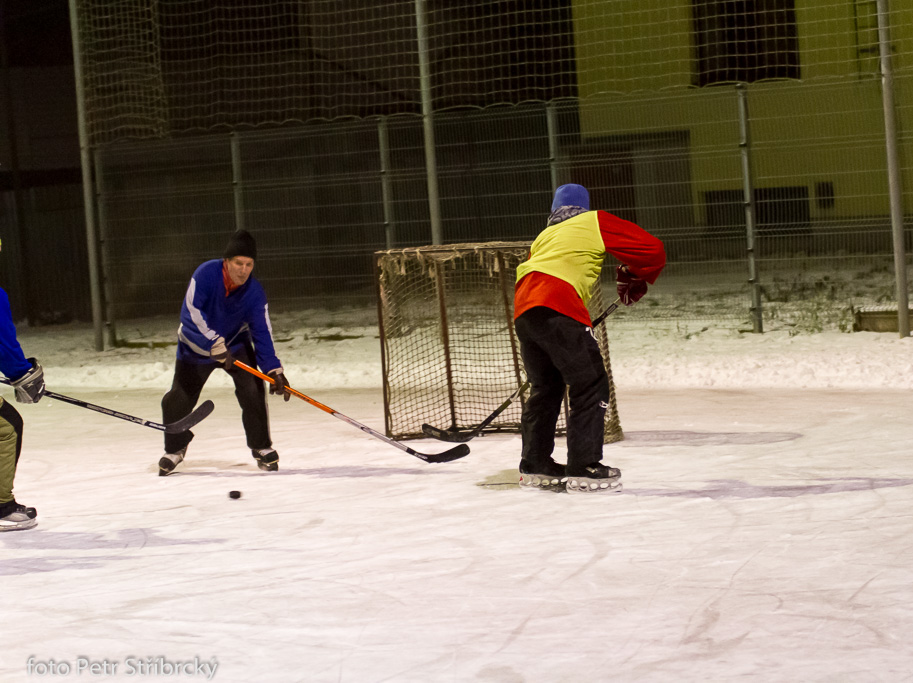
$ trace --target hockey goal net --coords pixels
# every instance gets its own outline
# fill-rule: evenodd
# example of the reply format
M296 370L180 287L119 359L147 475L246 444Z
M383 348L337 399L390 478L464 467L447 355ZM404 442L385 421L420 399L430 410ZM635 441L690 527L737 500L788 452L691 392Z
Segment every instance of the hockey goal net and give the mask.
M397 439L423 437L422 424L427 423L443 429L473 430L526 380L513 323L513 296L517 265L527 258L530 242L494 242L490 243L416 247L375 252L375 264L382 359L386 434ZM605 425L605 444L623 439L615 397L605 324L595 330L610 382L611 397ZM485 432L519 432L524 394L486 427ZM599 282L588 305L593 319L606 308ZM566 399L558 427L564 433L568 408Z

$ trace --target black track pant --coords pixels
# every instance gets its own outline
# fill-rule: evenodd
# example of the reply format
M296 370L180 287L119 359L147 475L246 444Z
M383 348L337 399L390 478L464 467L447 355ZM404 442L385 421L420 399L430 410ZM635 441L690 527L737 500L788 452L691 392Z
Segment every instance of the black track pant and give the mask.
M567 426L568 470L574 471L601 460L604 440L604 418L610 395L609 383L598 344L589 327L546 307L536 307L525 312L515 322L522 357L532 392L524 408L521 422L522 458L534 466L549 460L554 449L556 424L567 385L570 411Z
M23 421L17 410L8 402L0 398L0 504L7 503L14 500L13 491L13 484L17 466L21 451L23 426Z
M242 423L245 431L248 447L252 449L269 448L272 444L269 431L265 384L261 379L237 367L227 370L235 385L235 394L242 411ZM197 364L177 360L172 386L162 399L163 422L169 423L187 416L194 408L205 384L211 374L222 366L213 363ZM180 434L164 434L165 449L166 453L174 453L187 446L194 436L191 430ZM253 348L246 344L243 351L235 357L246 364L255 367L255 356Z

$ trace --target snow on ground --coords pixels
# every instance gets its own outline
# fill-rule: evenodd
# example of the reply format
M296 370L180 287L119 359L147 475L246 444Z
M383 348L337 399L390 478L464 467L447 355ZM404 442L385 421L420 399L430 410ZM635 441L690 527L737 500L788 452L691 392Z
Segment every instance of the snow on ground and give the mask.
M913 679L913 512L912 341L889 333L751 334L627 322L610 328L613 369L626 441L606 447L606 461L623 469L624 493L596 498L520 491L514 482L520 438L497 434L473 440L469 457L431 466L300 401L270 400L271 421L282 468L275 474L257 471L244 445L238 409L228 382L214 381L203 394L217 404L215 413L197 427L187 460L171 478L155 476L162 438L156 431L50 400L20 408L27 426L16 489L18 499L39 509L38 529L0 535L4 628L0 681L156 681L401 682L708 681L900 681ZM350 324L338 316L317 313L274 320L279 352L294 386L366 425L383 430L379 343L368 314ZM20 331L25 352L43 361L49 388L149 419L160 419L159 402L170 381L174 346L94 351L91 328L76 325ZM121 326L120 336L133 342L171 340L176 322L150 319ZM447 446L425 439L408 445L434 453Z
M757 334L714 325L640 321L613 326L608 324L614 378L617 384L643 387L792 388L913 388L913 337L901 338L895 333L831 331L797 335L783 330ZM46 369L49 386L81 386L97 388L168 388L172 376L176 322L172 319L156 318L122 323L117 334L132 346L94 352L94 334L90 326L78 325L23 330L19 335L26 354L38 357ZM303 390L327 388L377 388L381 386L380 344L374 312L357 310L333 314L325 312L279 316L274 321L277 351L293 384ZM230 387L228 377L215 375L212 386Z

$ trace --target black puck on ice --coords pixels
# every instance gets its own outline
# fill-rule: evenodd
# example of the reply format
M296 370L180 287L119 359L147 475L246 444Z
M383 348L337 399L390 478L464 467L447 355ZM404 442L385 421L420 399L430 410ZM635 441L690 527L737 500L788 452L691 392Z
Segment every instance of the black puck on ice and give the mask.
M241 498L241 492L239 491L234 490L229 492L229 497L233 499L237 499Z

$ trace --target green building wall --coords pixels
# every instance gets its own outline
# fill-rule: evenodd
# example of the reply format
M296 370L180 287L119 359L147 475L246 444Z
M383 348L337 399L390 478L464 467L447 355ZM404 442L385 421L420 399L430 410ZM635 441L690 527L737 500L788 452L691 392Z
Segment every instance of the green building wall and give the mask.
M811 198L817 182L833 183L833 202L809 202L813 221L843 221L887 215L889 207L881 84L873 0L843 2L799 0L795 4L801 79L758 82L745 86L750 115L754 182L756 187L808 186ZM703 198L708 191L741 189L738 107L735 83L699 88L692 84L695 55L691 1L619 0L601 3L577 0L574 5L581 134L584 141L664 131L687 131L691 158L691 187L696 224L704 224ZM902 165L913 157L913 139L902 134L913 126L913 88L910 70L913 51L913 7L906 4L891 13L891 36L894 49L895 87ZM903 182L906 208L913 193L913 171L905 167Z

